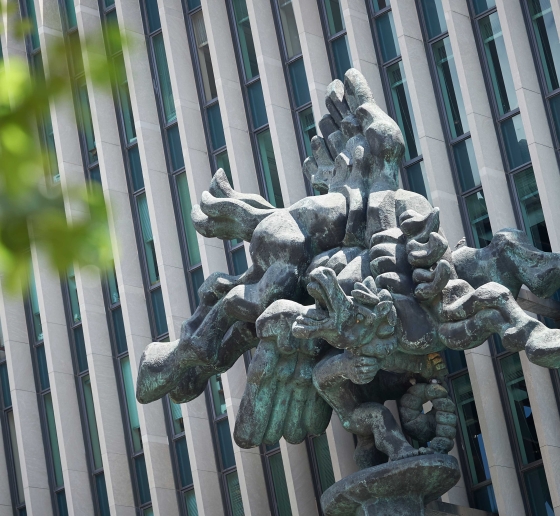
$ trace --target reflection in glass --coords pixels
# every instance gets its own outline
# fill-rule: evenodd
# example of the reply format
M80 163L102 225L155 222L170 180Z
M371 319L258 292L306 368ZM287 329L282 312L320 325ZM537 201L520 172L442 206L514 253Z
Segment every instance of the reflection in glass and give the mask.
M335 481L328 441L326 434L322 434L312 438L313 444L313 448L317 465L322 492L329 488Z
M532 516L554 516L554 512L545 472L544 465L538 468L525 473L525 482L528 493Z
M226 418L220 421L216 424L218 433L218 438L220 447L222 462L223 469L227 469L231 467L235 466L235 460L232 442L230 429L228 419Z
M549 104L552 117L557 140L560 140L560 95L557 95L549 99Z
M179 473L181 487L185 487L191 485L193 481L185 436L175 441L175 447L177 456Z
M296 107L299 107L311 101L309 89L305 69L303 58L300 58L288 65L294 99Z
M188 516L198 516L198 510L197 506L195 493L194 489L190 489L192 490L186 491L183 495L184 499L187 510Z
M159 272L158 268L154 241L146 196L144 192L136 198L141 229L144 245L149 279L151 286L159 281Z
M495 7L495 0L472 0L474 9L476 14L480 14L485 11L493 7Z
M269 202L277 208L284 208L277 167L270 131L270 129L257 134L257 140L264 178Z
M487 209L483 191L479 191L465 198L469 220L476 248L483 248L490 244L493 235Z
M164 118L166 123L173 122L176 118L176 113L171 83L163 37L162 32L152 38L154 55L157 73L159 80L159 86Z
M171 165L174 172L183 168L184 168L184 160L182 148L179 131L178 124L175 124L167 128L167 137L169 148L169 152L171 160Z
M215 413L216 417L221 415L226 414L226 408L225 397L221 377L222 375L218 374L210 378L210 384L214 406Z
M128 155L131 173L132 185L134 193L135 192L143 188L144 188L144 183L142 170L140 158L138 145L134 145L128 149Z
M247 89L253 124L253 128L256 129L268 123L268 122L261 81L260 80L250 85Z
M126 335L122 313L121 306L111 310L117 350L118 355L127 351L127 346Z
M151 501L151 497L148 478L147 471L144 454L134 457L134 463L135 467L138 486L139 495L140 503L143 504L147 503Z
M225 136L222 121L220 107L218 103L216 103L208 107L206 111L207 113L210 136L213 150L216 150L226 145Z
M94 467L96 470L103 467L100 444L95 412L91 382L89 375L85 375L82 379L83 390L87 417L87 421L93 458Z
M150 294L151 299L154 318L156 332L158 336L165 335L168 331L168 329L164 304L162 291L161 287L151 291Z
M430 199L428 184L423 160L411 166L405 168L410 190L423 196L430 201Z
M32 314L33 321L33 325L36 341L36 342L43 341L43 333L42 328L41 317L37 294L33 268L32 263L29 269L29 295Z
M339 0L323 0L325 4L329 33L331 37L345 29L345 24L341 5Z
M550 252L552 251L546 224L534 173L532 167L519 173L514 176L514 182L522 214L525 229L534 246L543 251Z
M192 205L186 173L180 173L176 178L180 202L183 225L187 242L187 248L190 266L194 266L201 262L200 252L197 238L197 234L191 218Z
M473 492L474 502L475 508L487 511L491 513L498 514L498 509L495 497L493 486L491 484L484 487Z
M135 142L137 138L129 91L128 82L123 58L121 53L114 60L116 80L116 85L120 103L121 113L124 125L124 130L126 138L128 144Z
M525 133L522 122L521 115L519 114L502 122L501 127L503 137L510 169L513 169L531 161Z
M395 58L400 55L400 49L395 29L393 15L392 11L389 12L375 19L378 32L381 52L384 63Z
M453 54L449 37L447 37L432 45L436 67L448 124L451 134L452 139L456 138L469 131L468 123Z
M403 63L400 61L387 69L392 99L396 115L396 120L403 134L406 146L405 153L405 160L407 161L418 156L419 142L407 84Z
M44 401L50 447L51 454L54 472L55 487L62 487L64 483L58 440L52 397L50 393L48 393L43 396Z
M157 0L145 0L146 9L147 13L149 29L150 32L153 32L161 28L160 18L159 15L158 4Z
M134 453L143 450L140 426L136 401L134 384L133 382L129 357L127 356L120 361L126 401L128 412L128 418L131 432L133 449Z
M480 30L483 41L486 58L490 74L491 81L496 101L501 116L502 115L518 107L517 99L515 89L507 55L498 13L494 13L486 17L479 21Z
M471 138L468 138L453 146L453 151L454 155L462 191L464 192L481 184L478 168Z
M331 42L331 46L335 65L336 77L340 80L344 81L344 75L348 69L352 67L352 62L350 56L350 49L349 51L347 36L344 35L332 41Z
M185 431L184 426L183 416L182 414L181 405L176 403L169 399L169 403L173 426L174 435L182 434Z
M70 303L72 315L72 324L80 323L81 319L81 315L77 291L77 287L76 283L74 270L73 266L70 266L67 273L67 280Z
M277 508L279 516L291 516L292 514L287 485L284 468L282 461L282 457L281 453L276 453L276 454L269 456L269 462Z
M259 74L255 49L252 35L247 7L246 0L233 0L233 5L236 24L243 64L246 81L251 79Z
M207 102L217 97L217 93L213 69L208 41L202 9L192 16L191 20L193 25L195 41L197 49L200 73L202 78L204 97Z
M78 98L80 113L81 128L84 134L88 155L88 163L91 164L98 161L96 144L89 101L88 93L85 78L81 78L77 85L78 93Z
M301 54L301 46L297 26L293 9L292 0L279 0L279 6L281 23L283 32L287 58L290 59L297 55Z
M243 505L238 476L236 471L227 475L226 479L229 496L230 503L231 507L232 516L244 516L244 512Z
M391 4L391 0L372 0L372 3L374 11L375 12L390 6Z
M447 27L443 7L441 0L423 0L421 2L425 20L429 39L433 38L447 31Z

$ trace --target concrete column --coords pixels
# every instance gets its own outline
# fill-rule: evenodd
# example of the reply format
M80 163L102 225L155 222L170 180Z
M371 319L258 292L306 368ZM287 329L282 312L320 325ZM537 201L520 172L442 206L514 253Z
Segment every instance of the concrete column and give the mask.
M8 294L5 287L5 279L2 277L2 288L0 294L0 319L3 332L13 408L17 442L27 514L31 516L52 516L52 503L45 456L36 389L23 301L21 294L17 293Z
M353 458L355 447L353 434L344 429L338 416L333 412L331 422L327 428L326 433L328 441L331 458L335 481L337 481L359 470Z
M482 344L482 346L466 351L467 364L484 442L493 487L499 512L510 516L525 516L525 511L507 430L503 407L500 399L497 381L488 343Z
M392 2L395 28L400 47L420 144L425 164L425 169L433 205L440 208L444 231L452 248L464 235L455 187L452 178L452 173L440 119L437 115L438 109L432 80L414 0L399 0Z
M222 381L227 409L229 426L232 433L232 439L241 492L243 501L245 516L263 516L270 513L262 461L259 448L243 449L238 446L233 439L233 432L236 418L245 388L246 382L246 375L244 358L242 355L232 368L222 375Z
M318 122L327 111L324 101L326 89L332 78L318 6L316 1L293 0L292 3L300 40L307 79L309 86L315 120Z
M309 459L305 441L297 445L288 444L283 437L280 442L283 464L285 472L292 513L293 516L313 516L318 515L318 511Z
M289 206L307 195L305 188L304 179L299 153L294 152L297 148L292 112L286 87L286 83L275 25L270 0L247 0L247 6L250 19L256 54L272 140L284 205Z
M222 0L201 0L215 78L223 125L234 186L234 188L245 193L260 193L257 177L246 112L243 100L242 87L239 81L239 75L227 10L226 3Z
M73 516L94 515L90 476L87 465L86 450L82 430L82 425L76 390L76 385L62 296L60 279L57 273L53 271L46 255L32 245L32 259L44 338L45 351L50 383L58 442L64 481L64 485L69 514Z
M380 68L375 51L373 37L365 0L341 0L341 4L346 25L348 41L353 67L359 70L364 76L368 82L377 103L384 111L387 111L387 107L381 79Z
M560 426L560 416L549 370L529 362L524 351L519 354L530 401L547 480L555 515L560 515L560 436L557 430Z
M442 0L449 33L449 37L455 61L478 169L485 195L491 225L494 233L503 228L517 226L510 196L506 194L508 190L506 175L499 148L498 140L486 89L479 56L475 41L466 0ZM503 195L495 195L494 192L503 192Z
M497 0L496 2L509 62L517 95L521 115L544 214L553 251L560 251L560 226L553 223L560 219L560 204L556 193L560 190L560 174L533 59L526 27L520 3L503 0Z

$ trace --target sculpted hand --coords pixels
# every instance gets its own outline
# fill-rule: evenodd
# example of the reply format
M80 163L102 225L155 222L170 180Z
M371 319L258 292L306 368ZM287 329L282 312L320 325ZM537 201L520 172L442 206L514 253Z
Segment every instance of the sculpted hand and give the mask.
M352 383L360 385L366 384L372 381L380 368L380 364L376 358L362 355L353 354L350 350L345 350L343 357L346 367L346 374L348 378Z

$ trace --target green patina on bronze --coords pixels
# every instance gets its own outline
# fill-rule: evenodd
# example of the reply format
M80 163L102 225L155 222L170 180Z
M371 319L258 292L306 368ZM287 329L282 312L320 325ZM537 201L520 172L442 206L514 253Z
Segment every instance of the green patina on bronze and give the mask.
M354 457L361 471L336 483L323 494L322 503L326 516L424 514L424 505L440 496L456 483L460 474L456 460L446 454L453 448L456 426L455 408L445 388L446 368L438 352L445 349L464 350L480 345L492 334L499 334L506 350L525 350L530 361L545 367L560 367L560 333L527 316L515 300L523 283L537 296L550 297L560 286L560 255L536 250L522 232L508 228L497 233L489 246L481 250L461 245L452 251L440 227L439 211L420 195L398 188L398 173L405 146L397 124L377 106L364 77L354 68L346 73L344 83L337 80L329 85L326 97L328 112L318 124L322 135L312 140L313 157L304 161L303 172L323 195L304 198L288 208L276 209L259 195L237 193L230 185L223 170L218 171L192 214L193 224L201 235L226 239L240 238L250 243L251 267L239 277L214 272L199 289L200 304L192 317L183 323L180 339L170 343L152 343L145 349L138 372L137 399L146 404L169 394L175 402L186 402L201 395L210 376L227 371L245 351L254 348L245 391L235 423L234 438L244 448L276 443L282 437L291 443L301 443L307 435L324 433L334 410L346 429L359 438ZM388 400L398 401L402 430L384 404ZM431 445L414 449L406 436ZM426 414L421 409L428 400L434 407Z

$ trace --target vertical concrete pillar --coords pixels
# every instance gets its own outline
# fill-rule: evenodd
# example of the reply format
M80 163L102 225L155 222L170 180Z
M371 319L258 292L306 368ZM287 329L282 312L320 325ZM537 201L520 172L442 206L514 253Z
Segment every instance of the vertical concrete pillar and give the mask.
M507 195L508 189L504 165L500 154L499 145L480 62L466 0L442 0L448 28L450 41L453 52L466 113L481 181L485 195L488 212L493 232L496 232L503 228L517 226L510 196ZM495 192L503 192L503 195L494 195Z

